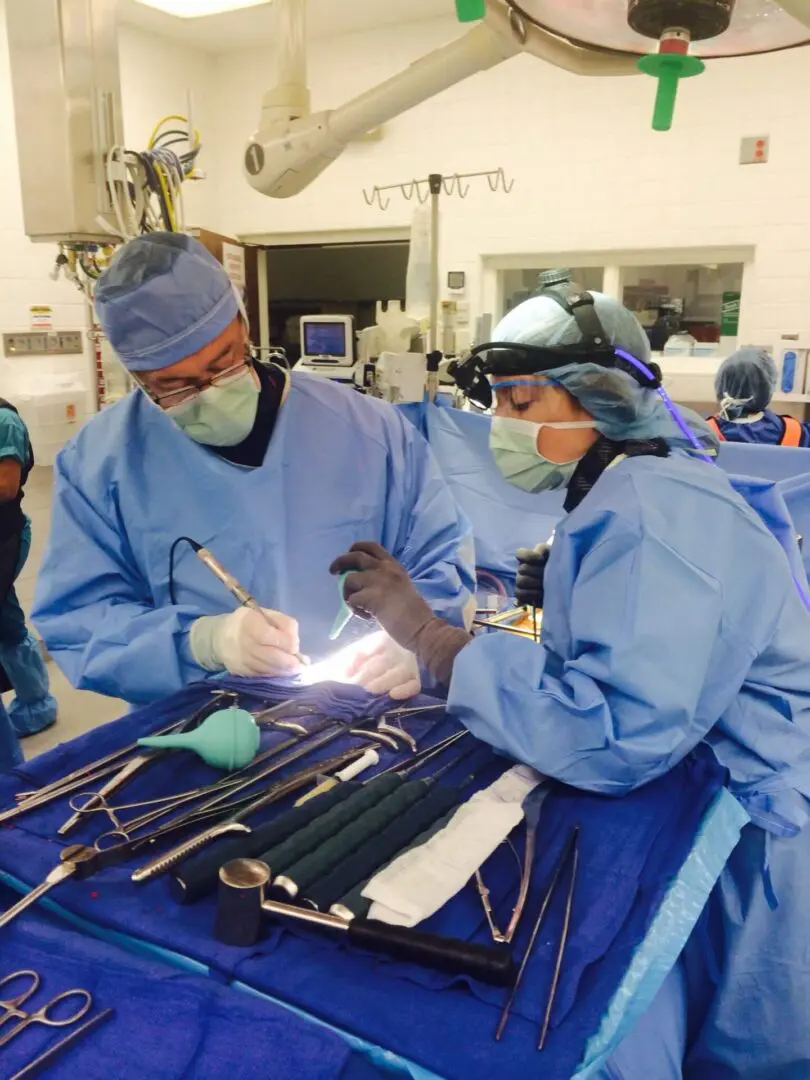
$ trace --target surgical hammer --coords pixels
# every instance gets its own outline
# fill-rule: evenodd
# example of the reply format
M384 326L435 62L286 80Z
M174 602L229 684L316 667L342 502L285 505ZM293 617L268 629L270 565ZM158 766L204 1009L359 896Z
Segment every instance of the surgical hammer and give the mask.
M350 945L451 974L463 974L495 986L509 985L514 979L514 967L510 951L504 947L492 947L438 936L373 920L357 919L350 921L335 916L265 899L265 889L270 879L270 871L266 864L254 859L236 859L221 867L215 937L224 944L239 947L254 946L260 937L263 919L268 916L287 919L317 928L344 933Z

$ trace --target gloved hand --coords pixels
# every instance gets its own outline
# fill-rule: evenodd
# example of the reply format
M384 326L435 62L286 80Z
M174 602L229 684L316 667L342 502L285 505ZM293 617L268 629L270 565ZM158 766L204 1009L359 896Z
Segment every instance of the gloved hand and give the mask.
M374 694L387 694L394 700L405 700L419 694L421 690L421 680L417 658L414 654L398 644L384 630L369 635L347 649L347 667L345 673L347 680Z
M241 606L231 614L201 617L191 626L190 645L193 657L200 666L209 671L225 670L235 675L258 676L292 675L302 668L295 654L300 650L298 625L295 619L270 609L262 609L264 614Z
M542 609L544 604L544 574L551 547L547 544L539 544L535 549L521 548L516 553L518 568L516 584L516 598L518 605L533 608Z
M363 614L374 616L393 641L410 653L416 654L416 660L443 684L449 685L455 657L472 639L466 630L452 626L434 615L403 567L380 545L374 542L358 542L346 554L336 559L330 568L332 574L348 573L344 586L344 595L349 606ZM369 669L363 677L369 679L369 684L360 683L370 689L374 669L370 658ZM409 680L396 689L402 690L413 685Z
M413 650L419 632L434 618L433 613L400 563L378 543L369 541L355 543L348 553L337 558L329 568L332 575L348 573L344 586L344 594L347 604L361 614L373 616L393 640L405 649Z

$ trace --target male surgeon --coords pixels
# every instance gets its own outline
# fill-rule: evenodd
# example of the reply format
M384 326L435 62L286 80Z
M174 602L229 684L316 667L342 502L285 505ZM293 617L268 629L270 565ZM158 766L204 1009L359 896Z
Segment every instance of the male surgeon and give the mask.
M372 537L396 554L435 613L460 625L474 585L471 536L437 469L425 440L393 407L316 377L254 362L240 298L220 265L197 240L181 234L151 233L125 244L99 281L94 304L103 330L137 386L125 399L94 417L57 458L51 536L38 584L33 617L53 657L75 686L145 704L215 672L289 677L300 671L299 653L320 658L335 650L328 636L341 602L328 568L334 557L358 540ZM404 699L420 691L419 669L413 656L380 631L359 648L346 675L370 691ZM206 546L262 605L263 613L239 607L181 537Z

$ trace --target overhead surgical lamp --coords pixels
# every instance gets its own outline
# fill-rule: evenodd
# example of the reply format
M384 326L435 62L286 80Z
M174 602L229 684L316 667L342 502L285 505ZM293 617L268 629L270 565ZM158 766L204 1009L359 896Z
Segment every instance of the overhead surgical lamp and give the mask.
M282 198L300 193L336 159L348 145L388 121L476 73L493 67L524 51L572 73L593 76L635 75L642 71L658 78L659 84L653 127L665 131L671 124L679 79L702 72L705 60L771 52L810 44L810 0L521 0L455 0L457 14L462 23L481 20L458 39L420 59L404 71L339 108L310 114L306 81L305 0L274 0L280 56L279 84L264 96L259 128L245 150L244 170L247 180L259 193ZM658 42L658 51L651 53L652 41Z
M699 0L504 0L518 18L533 26L558 35L587 49L610 50L639 57L650 52L649 38L657 39L669 28L683 28L691 34L694 54L703 58L733 57L780 50L810 43L810 2L805 0Z
M222 14L257 6L269 4L272 0L136 0L141 4L177 18L192 19L213 15Z
M793 17L776 0L595 0L505 0L515 15L536 27L558 33L569 41L591 49L608 49L631 55L640 55L639 70L658 79L658 91L653 122L654 130L665 131L671 127L679 79L699 75L706 69L702 58L733 57L796 47L810 43L807 26ZM658 42L658 52L648 55L650 38ZM805 3L805 18L810 21L810 3Z

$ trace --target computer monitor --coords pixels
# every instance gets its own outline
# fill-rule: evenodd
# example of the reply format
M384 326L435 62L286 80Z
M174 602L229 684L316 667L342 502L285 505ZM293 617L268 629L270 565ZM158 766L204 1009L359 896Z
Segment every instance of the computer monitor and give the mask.
M355 361L353 316L330 315L328 316L303 316L300 321L301 337L301 363L307 365L331 365L345 367L352 367Z

